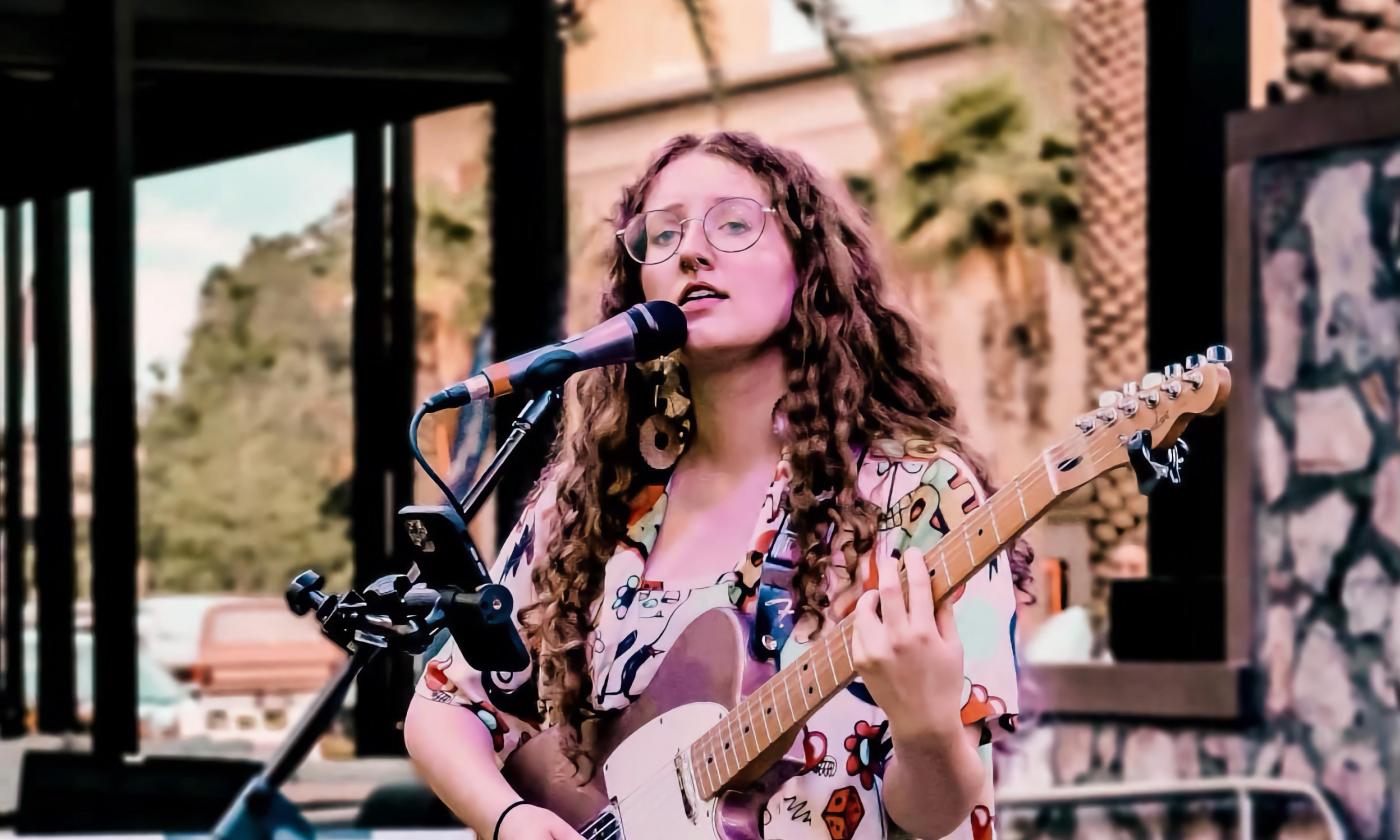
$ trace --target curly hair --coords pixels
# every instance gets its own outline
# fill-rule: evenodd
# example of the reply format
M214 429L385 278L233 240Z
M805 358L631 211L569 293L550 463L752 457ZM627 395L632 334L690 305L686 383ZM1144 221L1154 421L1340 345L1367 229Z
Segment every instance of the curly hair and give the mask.
M790 453L789 519L802 553L793 585L796 613L820 621L827 603L826 572L834 561L831 546L823 538L832 522L849 534L840 559L848 568L873 547L879 509L856 494L857 454L852 448L885 437L915 437L957 450L991 493L984 463L963 441L949 387L923 356L924 340L913 322L885 300L885 285L863 213L831 189L803 159L746 133L720 132L702 137L686 133L664 145L637 181L624 189L616 211L615 230L641 211L652 183L671 162L692 152L716 155L750 171L768 190L783 234L791 241L797 279L790 320L779 338L787 373L787 390L773 408L781 445ZM638 430L650 397L641 393L642 375L634 365L592 369L568 383L564 434L557 436L547 469L531 495L534 502L547 482L554 482L556 526L548 535L532 576L539 600L521 612L522 626L538 665L538 690L546 725L564 726L575 759L587 754L589 738L579 739L580 725L592 716L586 639L592 629L591 614L603 584L605 564L626 531L632 497L641 490L649 471L638 452ZM608 283L602 293L600 318L606 319L645 299L638 264L629 259L619 239L613 243ZM1028 580L1029 549L1021 542L1012 553L1012 574L1020 587Z

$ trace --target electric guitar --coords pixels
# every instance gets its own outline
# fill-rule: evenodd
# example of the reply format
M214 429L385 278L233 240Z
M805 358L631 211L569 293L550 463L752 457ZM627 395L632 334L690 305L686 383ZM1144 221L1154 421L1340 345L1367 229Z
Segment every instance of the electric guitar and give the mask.
M528 802L552 810L590 840L684 840L691 838L758 840L763 803L804 765L797 734L815 710L856 678L851 652L853 616L832 625L778 672L749 656L745 618L733 610L712 610L696 618L667 653L644 694L601 728L595 755L604 756L600 772L582 780L562 752L557 730L547 730L517 748L504 767L505 776ZM1185 449L1178 436L1195 416L1218 413L1229 397L1228 347L1217 347L1101 396L1098 409L1077 419L1074 432L1055 445L943 537L926 556L934 597L939 601L973 575L1052 506L1077 488L1112 469L1131 464L1145 494L1163 479L1177 483Z

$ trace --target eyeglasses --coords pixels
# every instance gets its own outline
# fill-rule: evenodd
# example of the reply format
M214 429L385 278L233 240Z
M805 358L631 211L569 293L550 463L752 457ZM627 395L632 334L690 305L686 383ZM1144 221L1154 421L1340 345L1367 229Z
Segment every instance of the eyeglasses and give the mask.
M762 235L768 214L775 213L775 208L764 207L751 198L733 197L721 200L710 208L703 217L681 218L669 210L653 210L633 217L624 228L616 232L629 256L637 262L648 265L661 263L673 256L680 247L686 222L700 220L706 240L717 250L731 253L743 251L753 246Z

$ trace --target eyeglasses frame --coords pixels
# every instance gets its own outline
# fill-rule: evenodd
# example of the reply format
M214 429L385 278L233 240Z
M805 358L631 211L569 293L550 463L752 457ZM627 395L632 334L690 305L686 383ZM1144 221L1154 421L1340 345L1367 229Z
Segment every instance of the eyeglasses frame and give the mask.
M702 217L691 217L682 219L677 223L683 238L677 242L676 248L664 258L655 262L641 262L628 249L623 241L624 253L639 265L659 265L674 257L679 251L685 235L685 224L691 221L702 221L702 234L710 245L724 253L741 253L755 246L765 231L768 214L772 214L777 212L775 207L760 207L763 223L753 242L743 248L733 251L726 251L711 241L704 227L704 219L712 211L725 202L737 199L758 202L743 196L731 196L720 199L708 209ZM637 218L656 212L671 212L663 209L642 212L629 221L628 225ZM626 231L626 227L615 231L615 235L620 241Z

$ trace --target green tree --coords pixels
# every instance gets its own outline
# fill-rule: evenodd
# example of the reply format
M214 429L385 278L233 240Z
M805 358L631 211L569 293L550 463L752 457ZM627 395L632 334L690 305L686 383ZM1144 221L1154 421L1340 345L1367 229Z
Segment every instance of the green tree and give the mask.
M346 499L334 489L344 486L352 467L349 227L344 212L297 235L254 239L238 267L215 266L204 280L197 318L176 387L156 394L147 411L141 434L141 547L156 591L280 592L294 573L311 566L327 574L331 588L348 586L351 556Z

